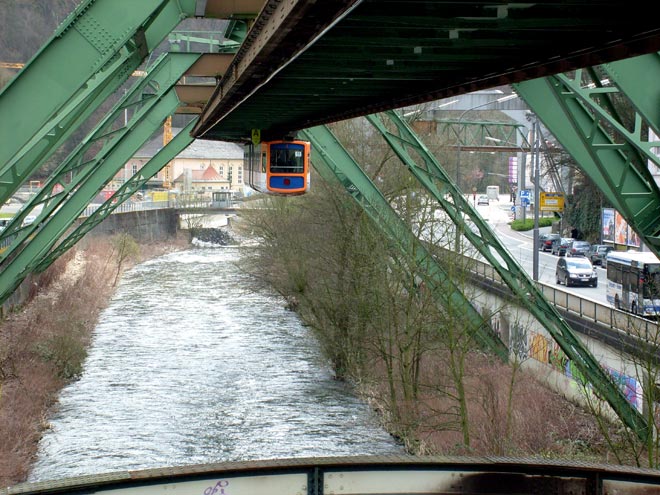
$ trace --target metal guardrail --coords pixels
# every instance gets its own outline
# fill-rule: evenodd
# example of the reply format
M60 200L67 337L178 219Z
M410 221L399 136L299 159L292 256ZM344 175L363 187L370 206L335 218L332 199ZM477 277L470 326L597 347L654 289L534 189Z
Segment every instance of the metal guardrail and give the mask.
M146 494L168 493L172 495L194 494L207 495L248 494L259 495L361 495L365 494L402 495L413 493L421 495L456 494L534 493L541 495L580 493L599 495L618 493L639 494L657 493L660 486L660 473L656 470L593 463L497 457L416 457L403 456L379 456L282 459L158 468L81 476L75 478L23 484L0 489L0 495L62 495L74 493L121 494L141 493Z
M196 197L194 198L187 198L183 201L180 201L176 198L163 201L127 201L117 206L111 213L112 214L161 209L167 209L174 208L190 210L198 209L203 210L216 207L211 199L203 197ZM104 205L103 204L91 204L86 207L78 218L87 218ZM17 235L12 235L0 240L0 252L11 244Z
M157 202L148 201L134 202L126 201L118 206L113 210L112 214L159 209L166 209L176 207L169 201L155 201ZM86 207L85 210L81 213L80 217L89 217L98 209L103 205L101 204L93 204Z
M658 332L659 325L655 322L617 309L610 305L597 302L542 283L536 282L546 299L556 307L567 312L575 315L582 319L604 326L613 331L619 332L624 336L633 336L647 340L653 340ZM470 258L470 263L465 264L470 272L477 276L481 277L501 285L503 288L507 288L501 277L492 266L484 262Z

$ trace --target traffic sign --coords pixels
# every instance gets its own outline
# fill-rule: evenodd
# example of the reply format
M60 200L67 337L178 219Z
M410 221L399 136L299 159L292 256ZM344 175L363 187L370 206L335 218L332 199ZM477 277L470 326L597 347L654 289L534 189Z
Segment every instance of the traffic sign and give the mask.
M540 192L540 211L563 211L564 207L564 194L557 192Z

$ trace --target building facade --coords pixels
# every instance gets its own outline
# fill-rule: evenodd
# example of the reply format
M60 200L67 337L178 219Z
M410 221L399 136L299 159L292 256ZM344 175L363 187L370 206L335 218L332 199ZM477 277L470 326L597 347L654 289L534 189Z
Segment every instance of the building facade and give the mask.
M244 193L243 148L234 143L204 140L195 140L155 176L150 179L147 184L149 189L161 189L171 187L183 193L195 193L219 191L231 191L239 195ZM145 144L124 166L115 176L111 185L111 189L117 189L141 169L164 145L162 136L157 136ZM177 133L179 129L173 129L173 134Z

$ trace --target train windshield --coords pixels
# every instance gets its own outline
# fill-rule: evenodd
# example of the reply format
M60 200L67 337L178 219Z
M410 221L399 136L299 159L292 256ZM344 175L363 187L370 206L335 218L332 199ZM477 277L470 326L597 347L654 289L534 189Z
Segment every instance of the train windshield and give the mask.
M296 144L285 143L281 144L272 144L270 154L270 173L304 173L304 146Z

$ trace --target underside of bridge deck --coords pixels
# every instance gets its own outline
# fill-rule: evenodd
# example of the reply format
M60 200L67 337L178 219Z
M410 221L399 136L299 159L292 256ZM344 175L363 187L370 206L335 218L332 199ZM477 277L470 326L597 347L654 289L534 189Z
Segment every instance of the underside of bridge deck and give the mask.
M260 129L263 140L280 138L292 132L317 125L492 87L554 74L660 49L660 27L644 6L616 1L494 2L344 0L283 2L270 0L265 6L201 116L200 121L193 131L194 137L234 141L249 140L252 129Z

